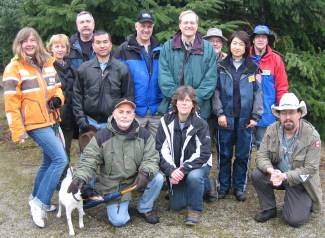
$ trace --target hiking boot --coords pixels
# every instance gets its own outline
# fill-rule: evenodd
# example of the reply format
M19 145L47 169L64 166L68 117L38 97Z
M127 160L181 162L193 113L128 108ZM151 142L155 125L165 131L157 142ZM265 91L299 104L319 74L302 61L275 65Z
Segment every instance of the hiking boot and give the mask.
M191 226L193 226L199 223L200 221L201 216L201 212L198 211L188 210L188 214L185 220L185 224Z
M242 202L246 200L246 193L241 191L235 191L234 194L236 198L238 201L242 201Z
M218 195L218 199L225 199L225 198L228 193L228 191L219 191Z
M211 178L209 178L211 187L211 190L207 192L205 196L205 200L210 203L214 202L218 200L218 192L217 183L215 179Z
M265 210L258 213L254 216L254 220L258 222L265 222L270 219L273 218L275 218L277 214L277 212L276 208L272 208L272 209Z
M40 207L32 200L30 202L29 200L30 209L33 221L36 226L40 228L44 228L45 226L44 218L45 216L45 211Z
M159 223L159 217L153 214L152 211L148 211L150 212L142 213L138 212L139 215L143 218L144 218L145 221L150 224L154 224Z

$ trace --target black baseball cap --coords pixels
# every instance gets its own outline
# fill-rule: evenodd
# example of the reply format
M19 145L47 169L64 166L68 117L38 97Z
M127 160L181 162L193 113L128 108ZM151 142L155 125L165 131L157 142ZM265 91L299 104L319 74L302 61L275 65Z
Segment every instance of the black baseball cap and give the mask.
M136 20L141 23L146 22L154 23L154 19L151 13L147 10L141 10Z

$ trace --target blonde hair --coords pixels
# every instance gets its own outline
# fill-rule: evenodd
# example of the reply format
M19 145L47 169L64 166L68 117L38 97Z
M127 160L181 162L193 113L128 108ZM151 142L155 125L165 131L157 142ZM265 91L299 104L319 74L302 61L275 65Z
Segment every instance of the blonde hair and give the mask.
M34 28L30 27L23 27L17 34L14 40L12 48L13 54L21 60L28 62L28 56L23 52L22 45L24 41L28 39L31 35L35 37L37 44L36 51L33 59L37 61L35 62L41 65L45 64L49 57L49 55L46 50L42 41L38 33Z
M53 53L51 49L54 44L60 44L65 45L67 50L66 54L69 54L70 50L70 45L68 36L67 36L64 34L54 34L56 35L52 35L48 43L47 44L47 49L49 53L53 56Z
M196 17L196 21L198 25L199 21L199 18L197 14L192 10L184 10L186 11L182 11L179 16L179 23L181 23L182 17L188 14L194 14Z

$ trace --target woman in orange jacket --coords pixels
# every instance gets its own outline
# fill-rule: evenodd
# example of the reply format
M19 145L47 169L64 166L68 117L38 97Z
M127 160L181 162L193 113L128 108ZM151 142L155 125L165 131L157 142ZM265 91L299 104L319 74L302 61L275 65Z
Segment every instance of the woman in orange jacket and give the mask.
M47 210L55 210L54 206L50 204L53 193L55 190L61 175L67 163L67 158L62 141L57 136L59 116L59 109L64 101L63 93L60 88L61 84L53 66L54 59L48 55L43 45L41 38L34 28L25 27L18 32L13 43L13 49L14 57L6 67L3 75L5 108L6 115L12 138L14 142L24 143L25 139L29 136L43 149L43 160L37 172L29 202L32 217L35 224L39 227L45 227L44 219Z

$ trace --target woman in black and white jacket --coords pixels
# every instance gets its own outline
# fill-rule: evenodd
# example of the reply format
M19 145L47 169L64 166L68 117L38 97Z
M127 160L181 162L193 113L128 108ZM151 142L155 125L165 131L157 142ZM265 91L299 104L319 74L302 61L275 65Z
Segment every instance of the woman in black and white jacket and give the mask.
M173 110L161 118L161 122L156 135L156 148L160 154L160 168L169 179L170 187L170 191L169 195L171 209L180 210L184 208L188 208L188 214L185 223L189 225L194 225L198 223L203 209L203 198L205 194L211 190L209 179L209 172L212 165L211 142L208 126L205 120L199 117L197 113L197 100L193 88L189 86L180 86L172 99L172 104Z

